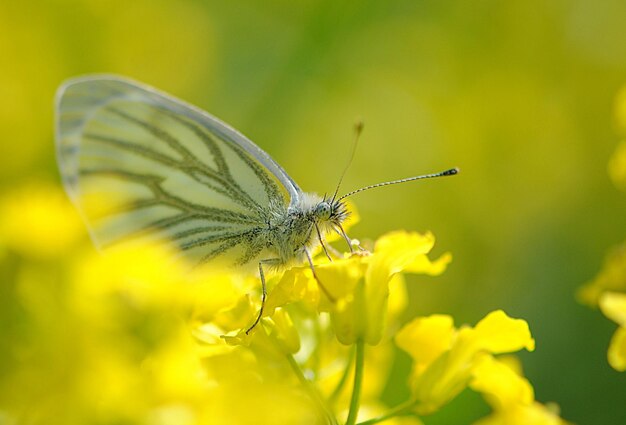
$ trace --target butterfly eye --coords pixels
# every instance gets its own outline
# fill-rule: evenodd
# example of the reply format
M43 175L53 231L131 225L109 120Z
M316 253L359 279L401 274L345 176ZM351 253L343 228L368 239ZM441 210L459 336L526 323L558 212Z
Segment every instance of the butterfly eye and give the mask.
M315 215L317 219L322 220L327 220L330 218L331 214L331 209L330 205L326 202L321 202L316 206L315 211Z

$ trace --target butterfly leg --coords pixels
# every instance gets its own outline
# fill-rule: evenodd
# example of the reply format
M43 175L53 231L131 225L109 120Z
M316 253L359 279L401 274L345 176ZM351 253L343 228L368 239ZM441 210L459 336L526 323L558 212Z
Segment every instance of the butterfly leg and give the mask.
M339 223L337 226L337 227L339 230L336 229L338 233L342 236L349 246L350 252L352 255L354 252L354 248L353 250L352 242L343 228Z
M306 248L304 251L306 255L308 261L314 278L322 291L327 297L330 301L334 303L337 299L333 296L332 296L328 290L322 283L317 275L311 256L308 250Z
M316 230L318 238L319 241L323 249L325 254L329 260L330 261L332 262L332 259L327 249L326 245L325 245L322 237L321 232L317 223L314 223L315 225Z
M262 302L257 316L253 324L247 329L245 333L248 334L253 330L260 321L262 317L264 310L265 303L267 295L267 291L264 273L263 268L263 264L271 265L272 264L277 264L279 260L277 259L267 259L259 261L258 267L262 286Z

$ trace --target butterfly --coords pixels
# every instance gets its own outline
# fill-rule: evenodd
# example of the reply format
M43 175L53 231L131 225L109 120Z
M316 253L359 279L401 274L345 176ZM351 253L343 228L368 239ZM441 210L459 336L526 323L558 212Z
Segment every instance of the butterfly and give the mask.
M92 75L67 80L59 89L56 96L56 153L61 176L67 193L82 215L96 246L105 247L140 237L155 237L172 245L191 265L224 265L242 269L251 265L257 266L262 288L261 306L255 321L246 332L252 330L261 319L266 297L265 270L269 267L284 267L294 263L307 261L322 291L332 300L331 296L316 276L311 251L320 244L330 259L323 239L331 232L337 232L348 244L352 252L352 244L342 225L350 213L343 199L356 193L376 187L420 179L457 174L458 169L366 186L341 196L323 197L302 191L293 179L265 152L238 131L198 108L136 81L112 75Z

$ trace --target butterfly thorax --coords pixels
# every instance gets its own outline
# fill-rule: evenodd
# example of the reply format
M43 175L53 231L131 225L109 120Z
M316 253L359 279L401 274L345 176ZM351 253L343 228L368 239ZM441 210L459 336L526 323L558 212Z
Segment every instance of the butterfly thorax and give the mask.
M269 223L268 242L268 248L275 252L277 260L281 265L290 263L294 261L302 261L305 257L306 250L311 251L320 243L320 238L333 231L337 231L348 214L345 204L339 201L327 200L314 194L303 194L302 199L295 205L281 211L273 211L274 219Z

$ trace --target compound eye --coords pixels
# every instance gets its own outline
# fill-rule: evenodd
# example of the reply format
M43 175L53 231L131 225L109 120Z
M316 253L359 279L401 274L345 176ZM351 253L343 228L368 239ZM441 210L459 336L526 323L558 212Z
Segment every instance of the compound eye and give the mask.
M328 220L330 217L331 213L331 209L330 205L326 202L322 202L317 205L316 210L316 215L318 219L324 220Z

